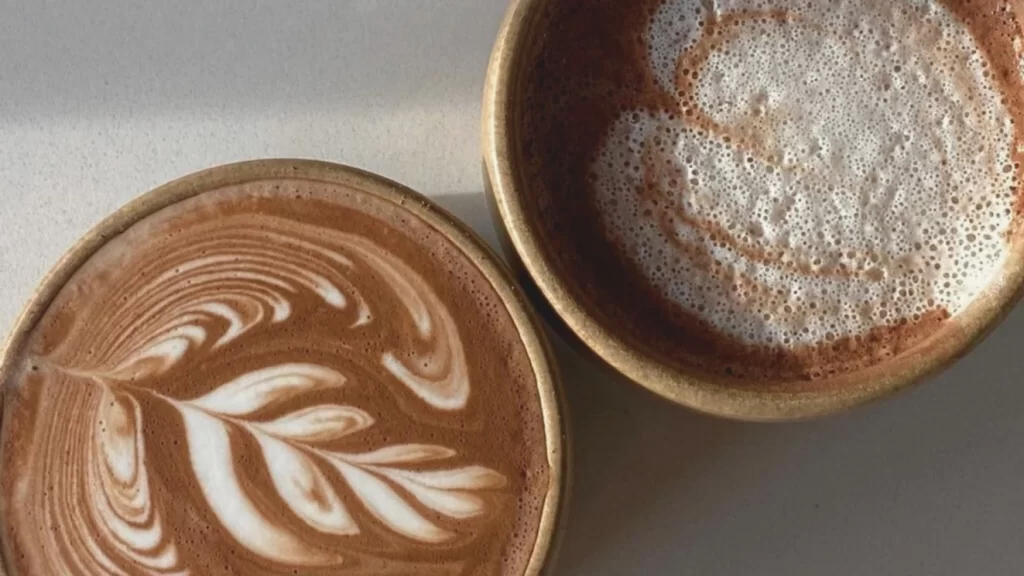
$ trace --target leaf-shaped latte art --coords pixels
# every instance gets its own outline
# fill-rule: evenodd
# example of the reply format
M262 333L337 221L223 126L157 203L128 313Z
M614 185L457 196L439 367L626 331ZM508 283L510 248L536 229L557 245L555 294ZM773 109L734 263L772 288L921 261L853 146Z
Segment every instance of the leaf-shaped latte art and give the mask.
M139 564L165 573L177 573L178 555L175 544L166 541L159 511L153 507L148 475L145 465L145 447L140 433L141 411L137 402L132 397L118 398L109 390L105 390L100 401L99 417L97 423L99 448L104 457L96 460L94 475L98 477L103 496L95 499L96 506L93 511L110 538L124 544L123 553Z
M200 345L206 341L206 333L202 328L188 324L174 327L147 344L143 350L128 357L113 369L102 375L108 378L126 380L142 375L157 374L164 372L181 360L191 347Z
M414 463L434 461L449 458L455 455L455 451L440 446L419 444L404 444L385 447L368 453L348 456L350 461L362 464L387 464Z
M479 466L471 466L457 469L437 471L413 471L375 467L372 468L404 488L412 494L425 506L450 517L459 518L469 518L484 513L484 502L470 491L499 489L506 485L506 479L495 471Z
M501 475L490 469L480 466L468 466L449 470L433 471L418 471L390 470L389 475L405 479L423 486L444 490L477 490L502 488L506 483L506 479Z
M194 405L207 411L232 416L245 415L286 400L297 395L327 388L344 385L345 377L333 370L310 364L293 363L274 366L247 373L190 402Z
M432 291L417 288L423 285L413 281L419 276L402 261L396 259L388 261L381 257L361 239L351 244L384 277L411 314L420 337L426 340L433 338L436 347L427 355L416 355L411 362L405 362L392 352L383 353L381 360L384 366L423 400L437 409L454 410L464 408L470 394L465 357L454 321L447 309Z
M411 493L424 505L450 517L457 518L469 518L481 514L484 508L484 502L477 496L463 492L451 490L443 490L427 486L405 476L389 472L388 477Z
M134 567L147 575L182 576L190 573L173 533L165 524L166 516L154 494L153 478L147 465L147 448L142 434L143 412L133 396L101 386L94 389L91 380L81 380L76 376L45 370L45 374L61 392L52 399L53 407L70 416L42 429L34 440L45 448L46 458L22 463L32 472L16 491L13 503L33 512L31 516L15 517L19 525L40 519L46 522L31 534L33 545L44 545L46 554L37 557L32 565L34 574L126 574L125 567ZM4 468L7 477L24 469ZM4 512L13 516L19 508L9 507Z
M320 531L343 535L358 534L359 530L324 476L310 457L282 441L265 434L256 434L258 440L276 489L292 510L303 520Z
M451 538L451 533L438 527L420 514L391 487L378 477L354 465L347 463L342 458L334 458L333 463L345 478L367 508L375 517L394 531L416 540L433 543L442 542Z
M258 443L273 483L282 500L298 518L319 531L345 536L361 532L314 460L334 468L342 476L368 512L388 528L411 539L434 544L448 540L454 535L426 518L394 487L401 487L422 505L452 519L469 518L484 513L484 501L472 491L501 489L507 481L500 473L477 465L446 470L412 471L393 467L398 465L440 461L456 456L453 450L439 446L412 444L390 446L362 454L349 454L317 448L309 443L339 437L372 425L373 419L363 411L347 406L315 405L267 422L238 419L299 390L313 391L322 386L341 385L340 375L313 365L286 365L263 368L236 378L203 397L189 401L171 401L183 414L192 464L207 501L226 529L247 548L280 562L297 563L302 557L309 565L337 561L296 541L286 528L260 512L240 487L228 437L229 427L251 435ZM253 525L258 527L259 538L251 535Z
M310 546L298 536L267 517L247 496L241 485L232 456L228 429L223 422L199 409L179 403L186 430L192 467L206 500L223 527L241 544L255 553L276 561L299 566L320 565L340 562L339 557Z
M260 429L272 435L293 440L307 442L316 442L334 440L370 427L374 424L373 418L365 412L354 407L333 405L316 405L281 417L269 422L262 422L257 425Z
M89 506L73 510L53 508L46 492L38 495L52 530L42 531L46 550L75 550L75 556L51 558L48 573L179 575L206 569L191 564L195 533L187 546L178 540L196 517L210 523L201 536L291 572L295 570L393 565L414 573L419 563L376 556L411 547L420 550L479 532L507 482L500 472L466 462L466 453L435 444L387 441L395 426L378 431L385 419L408 417L409 402L430 412L465 409L470 395L469 374L459 328L444 302L410 265L361 236L251 213L240 218L219 218L192 241L171 239L160 256L137 262L131 275L115 268L119 282L88 317L72 323L67 344L37 358L50 385L69 385L70 393L58 395L61 409L71 414L69 430L50 428L53 454L68 453L90 464L82 478L65 476L57 467L43 472L62 494L84 494ZM315 326L321 336L306 338L310 350L293 344L291 323L301 319L300 330ZM377 396L401 399L401 407L380 413L376 405L354 406ZM167 478L192 486L197 499L179 502ZM147 438L173 440L156 448L159 460L147 460ZM161 457L180 448L183 470ZM76 405L87 406L95 419L81 424ZM75 439L95 437L79 455ZM405 331L398 339L391 336L392 323ZM458 572L458 564L431 573ZM166 435L182 432L181 444Z

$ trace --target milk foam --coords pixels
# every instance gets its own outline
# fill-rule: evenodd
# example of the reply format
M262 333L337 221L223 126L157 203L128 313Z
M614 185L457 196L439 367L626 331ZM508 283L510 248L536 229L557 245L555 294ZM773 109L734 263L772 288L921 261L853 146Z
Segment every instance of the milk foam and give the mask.
M976 298L1005 258L1018 173L1011 159L1014 128L981 54L967 28L937 2L722 0L711 15L699 0L669 0L654 14L646 35L650 65L659 85L678 97L683 114L627 109L612 126L593 160L591 182L609 236L631 257L658 292L723 333L747 344L768 346L814 344L860 334L939 309L955 314Z
M502 371L500 389L518 385L517 375L499 357L469 346L464 327L476 328L477 307L452 308L448 273L427 278L399 251L410 239L391 240L391 250L367 235L320 225L304 215L246 208L253 197L288 204L291 199L254 187L204 195L145 220L108 244L77 273L39 325L49 346L35 338L17 380L39 400L35 409L16 396L9 412L33 415L12 431L5 420L5 443L12 432L29 440L5 445L7 477L1 494L27 574L205 574L212 564L231 572L236 557L265 572L464 574L468 565L500 571L502 548L519 535L500 532L519 525L523 512L505 504L523 484L511 474L538 473L501 462L502 472L480 460L516 450L480 446L464 439L482 409L513 438L521 401L502 400L479 370L480 359ZM208 527L201 543L186 535L195 526ZM67 323L55 319L71 309Z

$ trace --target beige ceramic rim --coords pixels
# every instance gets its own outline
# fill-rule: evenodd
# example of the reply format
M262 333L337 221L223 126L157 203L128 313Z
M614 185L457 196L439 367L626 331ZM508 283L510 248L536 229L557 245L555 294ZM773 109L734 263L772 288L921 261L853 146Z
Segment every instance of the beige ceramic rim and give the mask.
M413 190L377 175L347 166L311 160L269 159L225 165L194 173L154 189L124 206L92 229L71 248L44 278L20 316L0 353L0 383L25 339L63 286L80 267L106 243L140 220L168 206L209 191L254 181L277 178L290 178L337 184L355 189L401 207L426 222L458 247L478 268L498 293L520 334L536 376L547 444L547 458L550 470L548 493L542 507L539 530L525 575L536 576L550 570L564 524L562 519L568 494L570 477L568 436L562 389L552 352L538 320L515 286L507 269L477 235L443 208ZM3 395L0 393L0 424L2 424ZM0 576L5 572L0 554Z
M589 348L606 364L647 389L668 400L713 415L753 421L783 421L810 418L839 412L889 395L933 375L964 355L1010 312L1020 298L1024 272L1024 244L1018 235L1012 244L1006 266L985 293L938 332L909 353L861 372L831 378L819 391L796 393L759 391L726 386L711 379L695 376L661 361L601 325L574 296L548 256L532 222L518 159L517 132L518 107L523 99L517 91L526 62L522 55L531 41L545 6L552 0L512 0L491 56L484 93L482 124L482 149L487 189L497 217L496 223L509 245L508 255L527 276L522 281L535 284L571 337Z

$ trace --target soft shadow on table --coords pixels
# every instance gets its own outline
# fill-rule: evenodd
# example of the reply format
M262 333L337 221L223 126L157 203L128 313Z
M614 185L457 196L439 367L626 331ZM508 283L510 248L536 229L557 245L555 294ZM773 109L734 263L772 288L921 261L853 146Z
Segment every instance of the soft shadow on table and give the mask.
M1019 309L970 355L934 380L890 399L838 416L805 423L774 425L745 424L707 418L663 402L621 378L603 373L553 337L565 382L575 444L575 482L562 552L553 574L571 576L653 574L928 575L1009 574L1020 568L1020 535L1024 533L1024 455L1019 439L1024 437L1024 308ZM494 233L482 193L441 196L440 203L473 226L494 246Z

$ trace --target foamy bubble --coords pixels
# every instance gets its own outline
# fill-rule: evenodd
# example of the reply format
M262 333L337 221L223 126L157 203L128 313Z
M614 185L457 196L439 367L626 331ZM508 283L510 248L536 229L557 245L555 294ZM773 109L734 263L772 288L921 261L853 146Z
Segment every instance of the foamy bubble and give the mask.
M625 111L610 129L592 164L595 195L610 235L635 261L659 292L725 334L753 345L815 344L858 334L941 309L955 315L977 296L1006 257L1006 233L1012 221L1016 169L1011 158L1014 129L984 59L966 27L937 3L723 1L713 16L696 0L669 0L655 14L646 35L650 62L658 84L679 97L683 115L636 110Z

